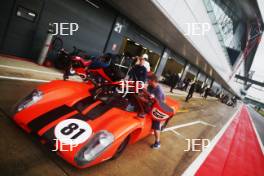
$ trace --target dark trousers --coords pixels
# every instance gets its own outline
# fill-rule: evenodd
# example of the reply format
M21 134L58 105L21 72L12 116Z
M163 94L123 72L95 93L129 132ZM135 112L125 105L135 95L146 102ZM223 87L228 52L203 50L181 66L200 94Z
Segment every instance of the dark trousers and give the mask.
M175 87L175 85L172 85L170 88L170 92L173 92L173 90Z
M185 100L187 103L188 101L188 100L192 98L193 94L193 92L189 92Z
M177 84L177 82L175 83L176 82L172 83L171 82L170 88L170 92L173 92L173 89L175 89Z

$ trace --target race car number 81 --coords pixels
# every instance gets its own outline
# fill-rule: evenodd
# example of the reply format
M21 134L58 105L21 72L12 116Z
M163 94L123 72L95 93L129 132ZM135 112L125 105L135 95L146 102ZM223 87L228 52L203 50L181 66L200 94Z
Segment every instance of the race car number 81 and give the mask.
M68 120L64 120L58 124L55 128L55 137L61 142L65 144L74 144L76 145L84 142L91 136L92 132L92 130L90 126L87 122L77 119L66 119Z

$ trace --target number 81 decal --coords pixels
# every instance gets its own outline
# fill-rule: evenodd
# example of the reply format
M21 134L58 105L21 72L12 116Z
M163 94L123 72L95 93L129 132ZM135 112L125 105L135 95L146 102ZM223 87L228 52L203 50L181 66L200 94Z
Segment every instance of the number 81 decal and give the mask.
M77 119L66 119L68 120L64 120L57 125L54 132L55 133L55 137L61 142L65 144L74 144L76 145L84 142L91 136L92 132L92 130L90 126L87 122Z

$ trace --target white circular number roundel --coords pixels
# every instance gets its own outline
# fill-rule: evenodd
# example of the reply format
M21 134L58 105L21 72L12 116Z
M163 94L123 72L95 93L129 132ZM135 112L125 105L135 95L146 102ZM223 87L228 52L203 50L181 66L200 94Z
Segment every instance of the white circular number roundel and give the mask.
M61 142L65 144L72 144L76 145L84 142L91 136L92 132L92 130L90 126L87 122L77 119L66 119L68 120L64 120L58 124L55 128L55 135L57 139Z

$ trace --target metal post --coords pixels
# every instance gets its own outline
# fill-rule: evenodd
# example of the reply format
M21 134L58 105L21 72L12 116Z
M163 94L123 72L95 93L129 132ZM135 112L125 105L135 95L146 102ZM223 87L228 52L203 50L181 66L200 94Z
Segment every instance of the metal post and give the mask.
M210 85L210 88L212 88L214 82L213 78Z
M158 63L157 63L155 71L156 71L155 73L157 77L160 77L161 76L164 69L166 65L168 59L169 53L168 55L169 51L167 48L165 48Z
M181 75L181 80L182 82L185 78L190 67L190 64L186 63L185 67Z
M47 36L42 48L41 52L38 59L38 64L41 65L44 63L48 53L50 45L52 41L54 30L54 28L52 24L50 22L49 27L49 28L47 32Z
M198 80L200 73L199 69L195 77L195 80Z

